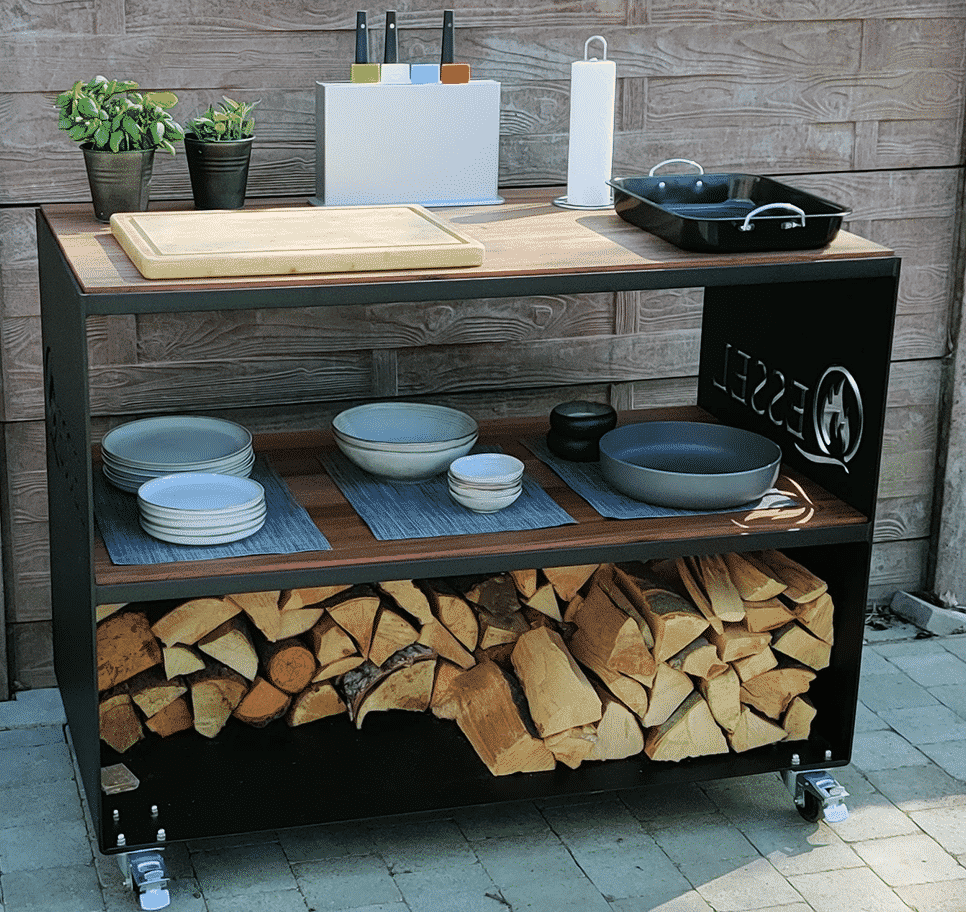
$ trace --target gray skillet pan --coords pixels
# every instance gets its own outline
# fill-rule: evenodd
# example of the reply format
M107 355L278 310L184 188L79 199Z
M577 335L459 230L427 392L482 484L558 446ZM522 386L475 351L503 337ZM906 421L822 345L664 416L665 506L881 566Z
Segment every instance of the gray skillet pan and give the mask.
M777 479L781 461L781 448L771 440L755 433L727 426L695 422L652 421L625 425L608 432L600 440L600 469L606 481L618 491L636 500L671 508L706 510L741 506L759 500Z

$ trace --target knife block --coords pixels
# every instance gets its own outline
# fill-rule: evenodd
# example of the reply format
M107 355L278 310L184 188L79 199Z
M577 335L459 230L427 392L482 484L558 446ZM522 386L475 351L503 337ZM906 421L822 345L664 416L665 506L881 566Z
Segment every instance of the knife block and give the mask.
M428 207L503 203L498 191L500 103L500 83L489 79L459 84L386 84L316 83L316 196L309 199L314 205L360 205L417 203Z

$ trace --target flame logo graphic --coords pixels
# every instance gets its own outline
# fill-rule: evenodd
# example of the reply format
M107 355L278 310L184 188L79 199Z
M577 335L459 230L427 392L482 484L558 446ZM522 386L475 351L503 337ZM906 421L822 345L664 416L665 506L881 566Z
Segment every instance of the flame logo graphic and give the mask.
M796 443L797 450L812 462L837 465L848 473L848 463L855 455L861 443L864 420L864 414L861 394L856 380L845 367L834 365L826 369L815 388L812 421L817 452L808 450Z

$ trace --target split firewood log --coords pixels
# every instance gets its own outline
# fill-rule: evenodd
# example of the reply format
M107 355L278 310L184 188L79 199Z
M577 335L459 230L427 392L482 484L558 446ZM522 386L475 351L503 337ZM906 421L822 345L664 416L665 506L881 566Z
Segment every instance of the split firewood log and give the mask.
M456 637L439 621L433 617L421 627L417 641L433 650L438 655L465 669L475 664L476 660L472 653L466 650Z
M571 601L582 587L591 577L599 565L595 564L543 568L544 575L553 587L562 602L567 603Z
M620 585L626 579L633 583L624 592L646 619L654 638L654 659L658 662L664 661L678 652L708 629L709 622L691 601L670 590L662 589L639 589L635 580L625 573L617 578Z
M583 596L578 594L567 603L562 613L563 624L573 623L576 614L583 602Z
M388 596L401 609L421 624L425 624L434 619L429 599L419 586L412 580L396 580L392 581L384 581L377 584L375 588Z
M187 693L187 687L181 679L168 680L157 667L153 667L129 680L126 688L136 706L147 719L154 716L176 699Z
M595 725L587 724L543 738L544 742L557 760L572 769L576 769L589 756L597 741L596 729Z
M745 610L740 594L733 581L727 564L721 555L714 554L696 558L696 563L700 576L700 581L715 615L725 623L736 623L744 620Z
M298 694L291 698L291 703L285 716L286 722L290 727L294 727L346 712L345 703L333 684L327 680L311 684Z
M330 599L352 588L347 584L336 584L327 586L303 588L296 590L303 606L315 606L326 602Z
M281 612L279 606L280 590L231 594L228 598L237 604L269 642L275 642L280 638Z
M260 641L256 645L261 662L260 669L262 676L285 693L293 695L303 690L312 682L317 670L316 658L312 651L301 641L294 638L274 642Z
M699 680L697 687L706 701L715 720L725 732L732 732L738 725L742 708L740 698L741 683L737 673L732 666L726 672L714 678Z
M787 733L789 741L805 740L809 737L812 723L817 713L815 706L803 695L797 695L790 701L781 720L782 727Z
M582 663L601 683L605 689L640 718L644 718L648 710L648 694L644 684L634 678L613 671L603 664L595 664L596 660L592 657L588 657L588 661Z
M213 739L222 729L249 689L249 683L238 673L224 666L212 664L188 677L188 681L190 689L194 728L199 734Z
M728 733L728 741L732 749L736 752L744 752L752 749L781 741L787 737L787 733L783 728L764 718L753 710L745 706L742 710L738 723L733 732Z
M747 681L761 674L778 666L778 660L773 651L770 647L766 647L764 650L741 659L735 660L731 664L742 682Z
M184 676L204 668L204 660L198 651L192 647L178 644L162 648L164 671L164 677L170 680L180 676Z
M100 739L119 753L123 753L144 737L142 727L130 695L123 690L101 698L99 706L99 719Z
M694 688L691 678L686 674L664 663L659 663L654 680L650 690L648 710L642 721L645 727L658 726L664 723L688 697Z
M674 565L678 578L692 601L714 630L719 633L723 630L723 620L716 615L699 579L699 575L693 565L693 561L681 556L674 561Z
M556 593L551 584L547 583L538 588L531 596L524 598L524 604L553 620L562 623L563 619L560 610Z
M764 632L779 628L795 619L794 615L780 598L777 597L757 602L745 602L746 615L745 624L748 629L753 632Z
M480 631L478 650L487 650L492 647L504 644L512 644L524 633L531 629L526 621L518 612L504 617L498 616L481 609L477 614Z
M334 679L364 663L366 660L362 655L354 654L331 662L326 665L319 667L312 680L313 684Z
M522 599L527 600L532 598L538 590L538 574L536 569L510 570L510 575L513 580L519 594Z
M517 676L523 689L532 718L540 736L545 738L563 731L599 721L602 711L601 702L590 682L569 651L558 633L546 627L537 627L521 635L514 646L511 658Z
M608 596L614 604L637 624L647 649L652 651L655 644L652 631L648 623L637 607L625 594L625 585L634 585L628 578L622 586L618 578L624 572L612 564L602 564L594 574L591 585L598 585Z
M380 608L380 600L377 595L370 593L356 594L327 606L327 616L331 618L351 637L362 657L368 655L374 630L376 618Z
M118 612L130 603L117 603L97 605L95 609L95 620L98 624L105 620L110 616Z
M785 583L775 577L762 562L749 555L737 553L727 553L722 556L734 585L743 601L754 602L766 601L777 596L787 588Z
M250 681L254 681L258 670L258 656L247 626L241 615L235 615L198 641L197 647L205 654L237 672Z
M454 698L455 721L469 742L492 775L499 776L520 772L551 771L555 765L554 755L542 740L529 730L521 713L521 707L526 713L525 700L520 693L519 701L515 698L508 677L495 663L484 661L459 675L451 688Z
M602 716L595 728L596 740L586 758L588 760L606 760L623 759L640 753L644 747L644 735L638 719L632 711L620 701L614 698L602 687L595 687L602 703Z
M804 666L790 665L770 670L741 684L740 698L741 702L752 706L771 719L779 720L795 696L806 693L816 674L813 670Z
M152 632L148 619L143 612L126 610L111 615L97 626L96 637L98 689L102 692L114 687L147 669L161 664L163 658L160 646Z
M155 636L166 646L172 646L176 644L194 645L204 636L241 611L241 607L229 598L198 598L184 602L165 615L152 625L151 629Z
M829 666L832 645L815 636L798 623L793 622L772 632L772 648L777 651L817 671Z
M145 725L156 734L163 738L168 737L179 732L188 730L193 727L193 718L191 709L186 698L182 696L175 699L157 713L146 720Z
M721 729L715 721L707 704L698 692L692 692L665 722L647 730L645 738L645 752L650 759L664 761L678 761L687 758L728 752L728 743Z
M771 639L768 633L754 633L748 630L744 624L734 623L725 623L723 632L719 634L712 630L708 634L708 639L717 647L719 659L723 662L730 663L762 651L771 644Z
M521 606L515 583L509 573L502 573L484 578L471 587L465 594L466 599L473 604L491 614L501 618L506 618L518 611Z
M456 715L456 707L454 687L455 681L464 670L450 662L440 658L436 664L436 672L430 705L430 709L434 716L455 721Z
M278 634L278 639L286 639L299 636L309 631L321 618L325 612L325 607L312 607L293 610L281 610Z
M435 674L436 658L431 649L415 642L399 650L387 659L383 666L377 666L370 660L342 676L339 685L351 720L360 728L366 715L370 712L394 709L410 711L426 711L430 706Z
M577 626L569 641L571 651L577 660L586 663L593 656L595 665L602 664L617 672L645 675L651 675L655 668L654 658L647 648L637 623L618 608L600 586L592 584L571 622Z
M255 727L263 727L272 721L281 717L288 710L292 697L262 677L256 677L252 686L233 712L234 717L245 723Z
M324 615L308 632L306 639L319 665L324 668L335 662L358 654L357 647L357 641L338 623L337 616L330 612Z
M727 671L728 665L719 660L716 647L702 635L667 660L667 664L676 669L698 678L712 678Z
M786 586L783 595L797 604L812 602L827 591L827 584L809 571L803 566L782 552L775 550L764 550L756 555Z
M474 652L479 644L480 634L479 624L475 611L462 596L438 581L429 581L424 584L434 616L451 632L468 651Z
M813 601L802 604L797 614L797 621L817 637L830 645L834 642L833 624L834 620L834 608L831 596L826 592Z
M399 650L418 641L419 632L400 615L387 607L383 607L377 616L372 639L367 656L374 665L381 666L392 655Z

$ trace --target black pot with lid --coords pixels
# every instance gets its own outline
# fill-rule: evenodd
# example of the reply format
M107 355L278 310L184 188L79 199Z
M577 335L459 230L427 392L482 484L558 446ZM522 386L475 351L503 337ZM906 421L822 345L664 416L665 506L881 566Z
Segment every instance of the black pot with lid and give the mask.
M557 405L550 413L550 430L547 435L547 445L553 454L571 461L589 462L599 460L599 439L617 425L617 413L609 404L582 400L574 400Z

